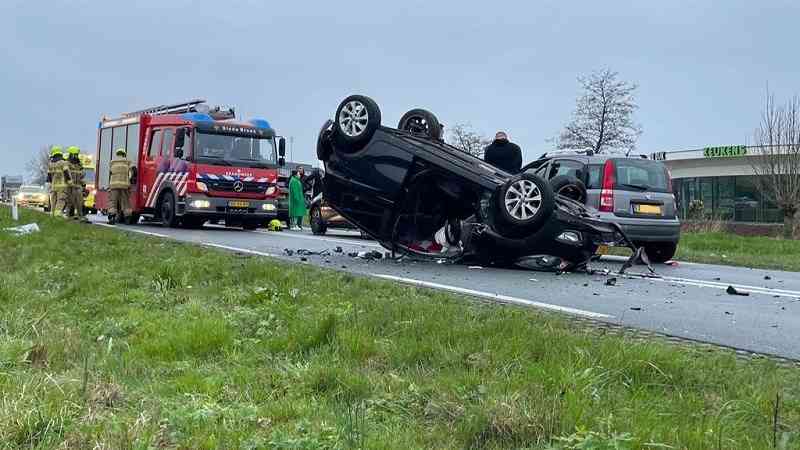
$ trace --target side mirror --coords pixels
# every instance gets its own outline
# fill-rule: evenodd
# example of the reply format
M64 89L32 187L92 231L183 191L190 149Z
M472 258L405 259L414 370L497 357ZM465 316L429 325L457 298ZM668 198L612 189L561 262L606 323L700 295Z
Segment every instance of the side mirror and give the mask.
M186 130L185 128L179 128L176 130L175 141L175 146L174 144L175 149L182 149L184 145L185 142Z
M280 156L278 160L278 165L281 166L285 166L286 161L285 158L286 157Z
M285 158L286 151L285 146L285 139L281 136L278 141L278 154L280 158Z

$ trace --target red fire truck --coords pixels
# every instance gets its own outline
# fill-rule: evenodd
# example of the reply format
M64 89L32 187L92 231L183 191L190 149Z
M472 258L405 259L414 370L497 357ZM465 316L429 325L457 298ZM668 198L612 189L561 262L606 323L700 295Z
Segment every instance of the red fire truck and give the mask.
M227 225L255 229L277 216L277 169L285 163L285 139L278 136L265 119L254 119L244 122L236 121L233 108L209 107L203 99L183 103L159 106L123 114L117 118L102 118L99 124L96 159L97 187L96 202L98 210L105 211L108 207L109 164L118 148L126 148L128 158L136 169L135 183L131 191L132 216L129 221L136 223L141 215L145 220L160 221L165 226L200 227L207 221L223 222Z

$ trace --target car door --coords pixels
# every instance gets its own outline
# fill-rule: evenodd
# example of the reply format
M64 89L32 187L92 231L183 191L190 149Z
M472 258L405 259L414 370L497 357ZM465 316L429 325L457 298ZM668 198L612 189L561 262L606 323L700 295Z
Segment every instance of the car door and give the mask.
M139 175L139 188L140 198L144 199L144 207L148 208L152 208L155 201L154 196L155 184L158 178L157 171L157 165L161 151L163 130L159 128L152 128L147 132L146 139L146 153L142 158L142 162Z

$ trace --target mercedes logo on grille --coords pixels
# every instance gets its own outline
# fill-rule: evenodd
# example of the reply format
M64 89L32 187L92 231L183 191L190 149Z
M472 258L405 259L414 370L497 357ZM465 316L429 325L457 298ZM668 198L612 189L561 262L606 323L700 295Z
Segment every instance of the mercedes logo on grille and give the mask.
M233 185L233 190L236 192L241 192L244 190L244 186L243 182L239 181L235 181Z

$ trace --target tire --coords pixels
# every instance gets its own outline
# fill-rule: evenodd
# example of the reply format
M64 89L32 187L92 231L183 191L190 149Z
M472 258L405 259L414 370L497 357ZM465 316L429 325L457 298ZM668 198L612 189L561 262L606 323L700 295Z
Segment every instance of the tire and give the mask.
M376 102L368 97L360 95L351 95L344 99L337 109L334 121L335 138L338 144L336 148L347 153L357 151L367 144L381 124L381 112Z
M325 235L327 230L327 225L323 219L322 220L321 209L318 205L313 205L309 213L310 219L310 225L313 235Z
M586 185L577 178L567 175L560 175L551 179L550 182L554 194L563 196L585 205L588 197Z
M398 124L398 129L404 131L414 134L423 135L431 139L440 140L442 136L442 126L434 114L424 109L412 109L403 115Z
M651 262L660 263L666 262L672 259L676 252L678 243L672 242L657 242L655 243L648 243L644 245L645 251Z
M174 194L170 191L163 193L159 202L159 210L162 223L162 226L173 228L177 227L179 222L175 212L175 201Z
M245 230L252 231L257 229L262 224L259 222L254 222L246 221L242 224L242 228Z
M316 150L318 160L323 161L327 161L332 151L331 135L335 123L331 120L327 120L323 125L318 135Z
M551 216L555 208L554 193L549 183L537 175L524 173L512 177L497 190L495 197L495 222L500 233L513 238L525 236L539 229Z

